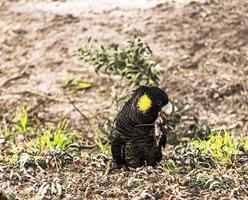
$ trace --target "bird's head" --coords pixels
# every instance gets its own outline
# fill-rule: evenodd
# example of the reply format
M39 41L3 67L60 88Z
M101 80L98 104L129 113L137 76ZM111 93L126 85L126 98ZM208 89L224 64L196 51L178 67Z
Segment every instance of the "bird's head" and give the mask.
M121 110L118 114L115 121L116 128L122 133L126 136L131 136L135 135L142 136L142 134L146 134L150 132L151 129L156 128L156 124L159 124L159 121L163 121L173 110L172 104L170 102L165 92L161 89L156 87L141 86L135 90L132 96L125 104Z
M132 107L134 112L135 117L137 121L136 122L141 125L144 124L153 124L158 118L159 117L164 118L168 115L173 111L173 107L166 93L161 89L157 87L140 86L134 93L132 98L130 99L132 103Z

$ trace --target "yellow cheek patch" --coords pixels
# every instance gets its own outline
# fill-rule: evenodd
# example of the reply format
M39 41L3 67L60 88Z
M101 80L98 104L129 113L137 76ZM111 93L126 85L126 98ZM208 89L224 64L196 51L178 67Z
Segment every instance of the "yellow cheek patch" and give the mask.
M151 108L152 104L152 100L150 98L147 94L145 94L141 96L138 101L137 106L140 111L144 113Z

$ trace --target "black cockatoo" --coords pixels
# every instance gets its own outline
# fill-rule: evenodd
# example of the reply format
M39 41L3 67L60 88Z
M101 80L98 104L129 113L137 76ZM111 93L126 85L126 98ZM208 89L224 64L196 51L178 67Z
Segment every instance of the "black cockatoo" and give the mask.
M166 140L165 130L163 125L165 117L173 111L173 107L166 93L161 89L156 87L140 86L134 93L130 99L126 102L116 117L113 129L108 137L111 141L111 148L113 159L119 166L124 165L132 167L139 167L145 165L155 166L162 158L162 148L165 146Z

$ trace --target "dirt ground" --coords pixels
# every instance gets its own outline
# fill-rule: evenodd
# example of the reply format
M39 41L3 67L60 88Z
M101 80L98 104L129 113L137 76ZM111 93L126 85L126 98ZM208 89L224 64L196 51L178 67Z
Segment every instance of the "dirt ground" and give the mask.
M93 142L94 134L91 130L96 128L107 119L113 119L115 112L114 105L111 106L111 95L115 90L119 94L129 91L127 83L117 76L97 75L93 68L79 60L75 54L76 50L86 44L89 38L103 44L109 45L120 44L124 41L138 36L150 45L156 58L163 58L161 65L164 72L161 82L161 87L165 88L170 98L185 110L181 124L186 130L193 119L198 119L200 123L208 125L212 128L219 128L234 129L236 134L248 134L248 13L248 3L242 0L220 1L206 1L186 3L178 2L149 1L149 3L138 3L108 2L97 4L98 1L86 4L75 1L39 1L17 0L17 1L0 1L0 120L9 119L25 105L30 109L30 115L36 118L41 127L48 123L56 123L67 117L71 126L79 131L86 140ZM61 85L67 80L75 77L94 82L94 86L88 90L74 92L62 89ZM82 112L89 118L92 128L78 113L68 100L67 96L73 99ZM127 196L123 194L123 198L130 198L133 196ZM164 199L170 198L165 195Z

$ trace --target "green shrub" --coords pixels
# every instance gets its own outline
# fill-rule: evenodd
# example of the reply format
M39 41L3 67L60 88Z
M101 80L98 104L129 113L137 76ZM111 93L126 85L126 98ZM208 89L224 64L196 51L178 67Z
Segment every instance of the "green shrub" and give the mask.
M104 73L111 74L117 74L128 79L131 85L138 85L142 84L149 85L158 85L159 77L160 73L159 66L160 61L154 61L151 59L152 55L152 52L149 46L139 38L135 38L135 39L127 42L121 47L118 46L110 48L107 48L101 45L93 44L86 47L83 47L78 50L80 58L81 59L89 63L95 67L95 71L98 73L99 71Z

